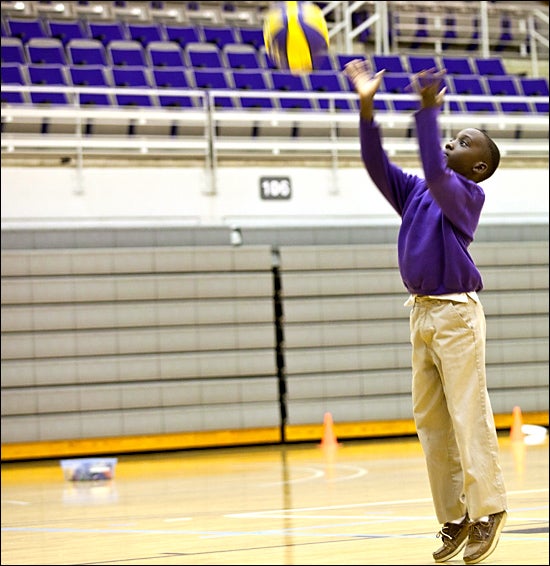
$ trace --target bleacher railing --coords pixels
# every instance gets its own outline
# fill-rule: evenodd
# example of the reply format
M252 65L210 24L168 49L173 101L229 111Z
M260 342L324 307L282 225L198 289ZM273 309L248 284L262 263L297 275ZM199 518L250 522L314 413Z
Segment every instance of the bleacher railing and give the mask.
M332 42L349 53L353 51L353 42L358 41L362 33L369 32L368 44L373 45L376 53L387 54L426 49L441 55L447 50L452 53L464 52L485 57L500 56L505 50L521 58L530 58L534 77L539 73L538 59L548 59L549 40L548 29L548 7L542 3L490 2L461 2L447 1L443 2L398 0L386 2L382 1L328 2L323 9L325 15L336 14L336 21L328 26ZM362 21L353 19L355 15L363 10L370 16ZM507 20L510 28L503 28L502 21Z
M35 156L60 155L74 157L78 166L85 155L106 158L117 155L130 159L143 157L200 158L208 170L215 170L219 158L237 157L243 160L268 156L291 161L312 157L331 158L335 167L339 157L360 157L358 133L358 111L336 111L336 101L343 100L357 105L358 98L355 93L314 93L263 91L131 88L70 87L2 85L1 93L19 93L28 97L32 92L64 93L70 102L66 105L7 104L2 106L1 155L31 154ZM449 137L458 130L469 125L486 129L496 140L503 156L548 158L548 113L535 113L533 104L549 102L546 96L484 96L447 94L440 119L443 137ZM385 147L393 155L414 154L417 150L416 138L410 133L414 123L413 111L379 111L375 116L384 129ZM116 95L146 95L158 104L158 96L187 96L196 101L196 106L187 108L145 107L93 107L79 105L79 95L86 93ZM502 102L524 102L534 110L530 113L459 113L448 110L451 102L488 101L496 105ZM311 110L241 108L237 100L248 97L269 98L277 103L289 98L313 101L316 108L321 100L328 100L328 108ZM390 103L397 101L419 101L415 94L378 93L376 99ZM234 98L236 108L220 108L216 102L220 98ZM109 124L113 125L113 133L94 133L94 125L108 130Z

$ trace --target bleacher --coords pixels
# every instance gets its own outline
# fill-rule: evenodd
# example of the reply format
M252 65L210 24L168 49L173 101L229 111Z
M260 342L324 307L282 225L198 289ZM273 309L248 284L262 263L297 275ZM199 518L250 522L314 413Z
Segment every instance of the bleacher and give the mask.
M357 98L341 69L353 57L368 58L374 66L388 69L376 100L381 122L386 126L389 149L405 154L416 150L411 135L411 115L418 102L407 88L411 76L426 59L422 49L437 37L448 42L430 51L430 64L448 70L446 105L442 125L450 129L466 114L477 113L482 127L494 135L507 155L547 156L548 77L508 71L502 51L520 43L519 56L525 58L527 69L534 44L526 26L522 35L511 29L509 43L467 44L449 36L442 23L442 14L458 10L459 2L444 2L445 12L416 3L416 11L406 2L387 2L390 52L376 52L381 30L374 24L355 36L351 49L342 52L336 9L347 9L342 2L323 3L333 38L330 52L312 73L296 75L276 69L264 48L261 24L268 2L78 2L66 3L34 2L2 2L2 154L49 154L70 149L90 155L171 156L178 152L204 159L213 146L216 156L233 155L248 151L272 155L275 142L281 155L339 154L348 156L357 152L356 128ZM366 2L351 14L359 30L369 16L380 16L378 2ZM517 23L539 12L547 17L548 10L528 3ZM498 19L505 17L507 6L499 7ZM469 36L460 23L461 39ZM498 7L489 3L491 15ZM404 23L413 16L416 23Z
M330 411L347 438L413 434L410 395L410 348L404 294L396 264L395 229L349 230L347 243L326 245L327 231L317 230L317 244L300 244L313 230L286 234L292 245L273 237L274 246L260 243L241 247L222 245L142 245L148 241L163 239L161 234L105 233L102 248L94 231L32 231L7 237L2 254L2 459L184 448L318 439L324 411ZM530 422L548 423L548 227L506 228L506 244L494 241L493 230L482 230L472 252L483 271L487 290L482 294L488 323L487 368L489 389L499 429L508 426L512 407L519 404ZM166 241L190 239L190 232L169 235L165 230ZM247 240L261 239L248 233Z

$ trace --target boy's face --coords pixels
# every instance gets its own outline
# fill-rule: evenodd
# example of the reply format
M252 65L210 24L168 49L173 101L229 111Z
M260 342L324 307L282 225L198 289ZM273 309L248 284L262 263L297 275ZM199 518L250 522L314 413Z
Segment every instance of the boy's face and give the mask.
M459 132L456 137L445 143L444 150L448 167L463 176L476 182L480 180L487 168L488 152L487 142L484 134L477 129L469 128Z

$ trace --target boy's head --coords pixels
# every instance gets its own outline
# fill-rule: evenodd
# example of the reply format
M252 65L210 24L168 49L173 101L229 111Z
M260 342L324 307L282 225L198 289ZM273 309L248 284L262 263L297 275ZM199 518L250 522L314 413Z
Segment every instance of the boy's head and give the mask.
M498 148L494 142L484 131L474 128L468 128L459 132L455 138L447 142L444 147L444 152L447 158L447 164L449 168L469 179L477 183L486 180L494 173L498 166L500 161L500 153Z

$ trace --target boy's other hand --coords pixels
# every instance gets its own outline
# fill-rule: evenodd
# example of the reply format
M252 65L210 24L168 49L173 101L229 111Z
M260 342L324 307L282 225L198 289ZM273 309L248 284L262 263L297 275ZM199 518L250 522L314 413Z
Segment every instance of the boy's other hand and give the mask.
M445 69L438 71L434 69L428 69L415 74L412 79L410 88L420 95L422 106L423 108L440 106L443 104L444 98L447 89L446 85L441 88L446 71Z
M374 74L367 60L355 59L346 64L344 68L344 74L346 74L350 80L360 98L365 99L372 99L380 86L385 69Z

